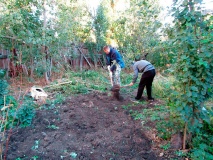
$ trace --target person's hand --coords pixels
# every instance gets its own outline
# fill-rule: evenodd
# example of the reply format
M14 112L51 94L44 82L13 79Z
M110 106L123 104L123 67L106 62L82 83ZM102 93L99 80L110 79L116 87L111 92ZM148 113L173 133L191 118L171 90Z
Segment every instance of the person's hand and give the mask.
M111 72L110 67L110 65L107 66L109 72Z
M113 72L109 71L110 78L112 78L112 73Z
M129 85L129 86L133 86L134 84L132 81Z
M113 60L112 63L113 65L117 63L116 60Z

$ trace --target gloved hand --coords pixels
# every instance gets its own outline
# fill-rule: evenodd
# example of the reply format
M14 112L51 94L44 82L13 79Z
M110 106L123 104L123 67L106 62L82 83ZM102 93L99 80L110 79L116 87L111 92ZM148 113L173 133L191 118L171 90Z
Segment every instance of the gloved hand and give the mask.
M110 67L110 65L107 66L109 72L111 72Z
M117 63L116 60L113 60L112 63L113 65Z

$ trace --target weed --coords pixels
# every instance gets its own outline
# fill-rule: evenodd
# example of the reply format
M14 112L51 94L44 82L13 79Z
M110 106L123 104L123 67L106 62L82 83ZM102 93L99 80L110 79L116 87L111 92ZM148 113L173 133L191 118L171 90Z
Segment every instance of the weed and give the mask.
M63 159L69 156L73 159L75 159L77 157L77 153L75 152L70 152L70 153L66 150L64 150L64 154L67 154L65 156L61 155L60 158Z
M34 150L37 150L39 147L39 140L36 140L34 146L30 149Z
M57 130L55 129L59 129L60 128L55 125L48 125L47 128Z
M158 136L161 138L166 140L170 138L173 132L172 133L172 128L169 127L173 127L169 125L169 122L161 121L160 121L156 123L156 127L158 132Z
M132 106L130 105L125 105L121 107L126 110L130 108Z
M182 151L175 151L175 154L180 157L183 157L187 155L187 153Z
M165 150L168 150L171 146L169 142L168 144L162 145L160 147Z
M30 158L30 160L36 160L40 157L36 156L32 156L34 157Z
M23 105L21 105L21 106L17 111L17 117L19 121L21 126L23 127L27 127L27 126L31 125L32 119L34 118L35 114L35 104L34 102L29 100L30 101L25 101Z
M135 120L140 120L138 119L143 120L145 119L145 116L141 113L137 113L139 114L135 114L134 119Z
M135 111L131 110L130 111L129 110L130 114L134 119L134 120L138 120L139 119L144 120L145 118L143 114L138 112L139 111Z
M60 159L63 159L68 156L64 156L62 155L61 154Z
M77 153L73 152L71 152L70 155L72 158L76 158L77 157Z
M204 125L201 131L194 136L192 143L193 149L192 149L190 154L192 158L193 159L197 160L200 159L204 159L209 160L213 159L213 149L212 145L213 135L213 130L211 125L206 123L204 123Z
M152 113L150 120L153 121L160 120L162 118L158 115L160 114L157 114L155 111L153 115Z
M56 96L52 104L60 104L64 102L66 98L61 94L56 94Z

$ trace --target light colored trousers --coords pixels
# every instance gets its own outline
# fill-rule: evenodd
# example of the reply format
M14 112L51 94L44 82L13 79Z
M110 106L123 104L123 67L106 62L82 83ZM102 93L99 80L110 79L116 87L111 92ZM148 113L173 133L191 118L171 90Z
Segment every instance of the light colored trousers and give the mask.
M108 73L110 74L111 85L113 86L117 84L117 85L121 86L120 77L121 68L119 64L116 64L116 70L112 72Z

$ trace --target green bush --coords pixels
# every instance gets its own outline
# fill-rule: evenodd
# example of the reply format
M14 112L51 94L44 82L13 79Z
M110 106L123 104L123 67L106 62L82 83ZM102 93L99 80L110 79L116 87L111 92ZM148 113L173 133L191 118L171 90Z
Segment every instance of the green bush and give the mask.
M191 158L194 160L201 160L199 159L212 160L213 158L213 125L211 125L208 123L204 122L203 126L201 130L201 132L197 133L193 138L192 144L193 150L191 152Z
M1 85L0 92L0 109L2 109L2 111L0 113L2 120L0 121L1 125L1 131L5 130L3 129L8 129L13 127L14 126L21 124L21 126L28 126L30 125L35 114L35 105L32 100L23 99L23 104L18 108L19 105L17 101L13 96L9 95L8 84L6 80L4 80L5 73L0 70L0 87Z
M20 123L18 123L21 127L25 127L30 126L35 115L35 104L34 102L30 100L26 100L20 107L17 111L17 117L16 117L18 122Z

